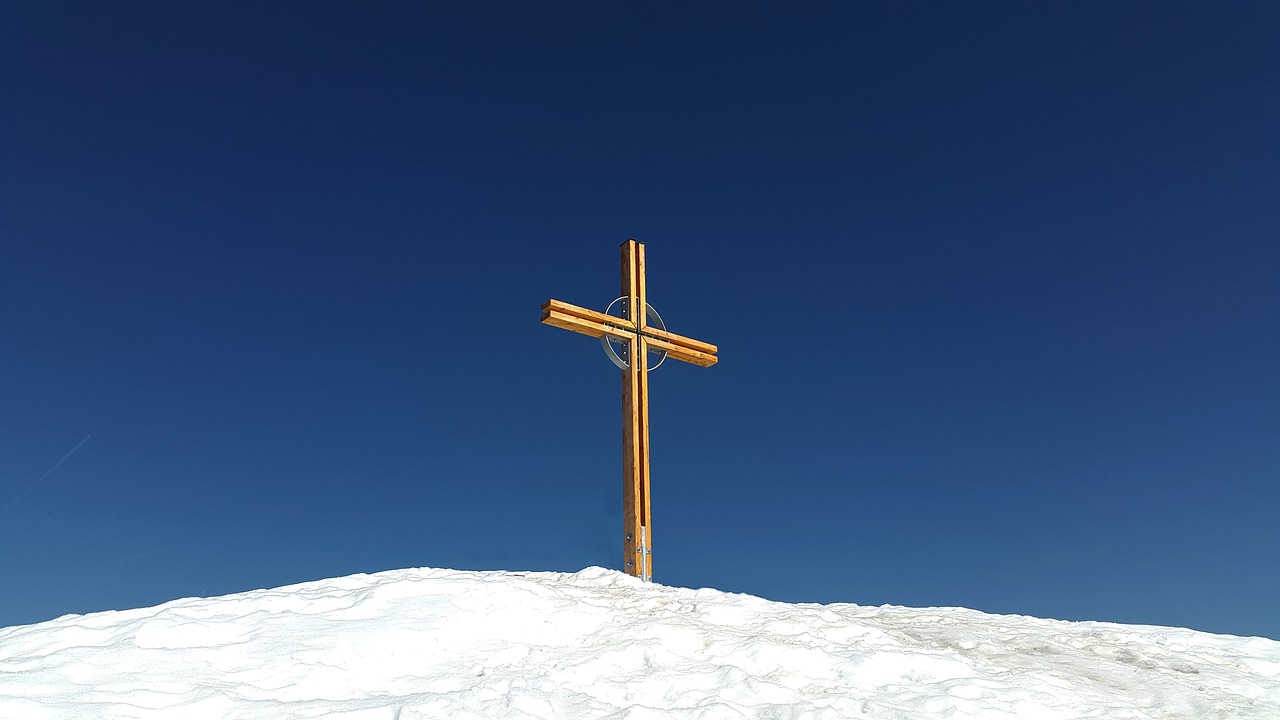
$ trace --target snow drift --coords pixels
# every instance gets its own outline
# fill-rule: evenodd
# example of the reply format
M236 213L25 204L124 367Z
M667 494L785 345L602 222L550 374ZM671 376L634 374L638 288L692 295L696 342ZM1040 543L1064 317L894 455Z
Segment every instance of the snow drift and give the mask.
M410 720L424 718L555 718L560 719L735 718L994 719L1280 718L1280 642L1167 628L1053 621L951 608L920 609L776 603L745 595L644 584L614 571L591 568L575 574L403 570L347 577L212 598L184 599L145 609L70 616L35 625L0 629L0 718L22 720L85 718Z

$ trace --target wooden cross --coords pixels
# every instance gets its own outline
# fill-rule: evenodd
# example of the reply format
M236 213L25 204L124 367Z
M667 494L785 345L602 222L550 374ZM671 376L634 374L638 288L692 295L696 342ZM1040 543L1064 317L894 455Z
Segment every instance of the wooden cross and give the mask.
M652 579L652 553L653 541L650 508L648 382L648 358L650 354L662 355L704 367L717 363L717 346L671 333L659 326L650 324L647 316L652 310L646 299L644 245L630 238L621 247L621 317L595 311L555 300L549 300L541 307L543 323L595 337L625 342L623 353L616 354L623 365L623 435L624 571L647 582Z

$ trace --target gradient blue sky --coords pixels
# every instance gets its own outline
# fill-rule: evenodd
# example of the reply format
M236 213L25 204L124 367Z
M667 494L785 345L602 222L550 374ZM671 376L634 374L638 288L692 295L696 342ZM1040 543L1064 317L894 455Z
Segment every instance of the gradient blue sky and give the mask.
M549 297L601 308L617 295L619 243L634 236L647 244L650 298L672 330L720 344L722 363L708 370L671 362L651 378L656 579L796 601L956 605L1003 613L1169 625L1280 637L1280 4L1144 2L750 5L459 3L10 3L0 18L0 625L405 566L571 571L620 564L620 375L593 340L539 324L538 305Z

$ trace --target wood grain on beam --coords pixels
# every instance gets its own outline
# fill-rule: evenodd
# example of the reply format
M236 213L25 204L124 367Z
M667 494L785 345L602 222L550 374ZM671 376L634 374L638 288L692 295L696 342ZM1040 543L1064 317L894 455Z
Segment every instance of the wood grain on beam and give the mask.
M710 367L718 362L718 358L713 355L693 350L661 340L650 338L647 342L650 349L666 351L669 357L703 367Z
M555 311L545 311L542 316L541 322L553 326L594 337L608 336L623 340L627 340L635 336L633 332L612 327Z
M583 307L552 299L545 302L541 308L543 313L555 312L598 323L609 323L617 327L634 330L635 324L629 319L610 315Z
M646 326L643 331L646 336L666 341L693 351L715 355L718 351L718 347L712 344L696 340L650 326Z

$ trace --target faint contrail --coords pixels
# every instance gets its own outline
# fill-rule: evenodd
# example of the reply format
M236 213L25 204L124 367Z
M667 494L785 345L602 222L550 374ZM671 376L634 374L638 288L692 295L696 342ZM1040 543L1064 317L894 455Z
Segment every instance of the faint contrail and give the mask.
M48 477L86 442L93 436L89 434L65 455L52 467L48 471L32 484L6 507L6 513L17 505L17 503L33 490Z
M173 548L162 548L162 549L120 558L112 562L115 564L135 560L152 556L167 552Z

